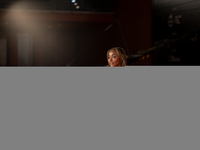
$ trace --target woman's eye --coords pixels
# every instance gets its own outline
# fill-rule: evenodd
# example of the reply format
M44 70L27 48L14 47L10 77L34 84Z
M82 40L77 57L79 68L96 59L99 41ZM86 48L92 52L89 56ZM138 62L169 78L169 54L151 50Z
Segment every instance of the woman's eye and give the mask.
M116 56L113 56L113 58L116 58Z

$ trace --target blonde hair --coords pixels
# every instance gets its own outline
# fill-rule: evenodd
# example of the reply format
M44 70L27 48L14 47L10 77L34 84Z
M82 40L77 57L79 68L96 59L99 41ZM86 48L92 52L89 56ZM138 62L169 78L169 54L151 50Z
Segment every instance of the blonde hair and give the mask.
M121 66L126 66L127 64L126 54L124 49L120 47L114 47L112 48L107 51L107 58L108 56L110 51L113 50L114 50L122 61Z

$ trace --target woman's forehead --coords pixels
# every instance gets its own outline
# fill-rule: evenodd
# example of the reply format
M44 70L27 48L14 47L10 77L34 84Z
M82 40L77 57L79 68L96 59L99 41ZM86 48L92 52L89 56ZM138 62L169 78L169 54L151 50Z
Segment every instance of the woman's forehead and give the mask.
M110 50L108 54L109 55L117 55L117 52L114 50Z

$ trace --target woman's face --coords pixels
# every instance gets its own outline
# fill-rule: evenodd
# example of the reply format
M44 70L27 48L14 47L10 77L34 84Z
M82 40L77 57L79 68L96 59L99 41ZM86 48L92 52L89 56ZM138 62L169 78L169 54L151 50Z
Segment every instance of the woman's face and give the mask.
M121 60L117 54L115 50L110 50L107 57L108 62L109 66L114 67L122 65L121 64Z

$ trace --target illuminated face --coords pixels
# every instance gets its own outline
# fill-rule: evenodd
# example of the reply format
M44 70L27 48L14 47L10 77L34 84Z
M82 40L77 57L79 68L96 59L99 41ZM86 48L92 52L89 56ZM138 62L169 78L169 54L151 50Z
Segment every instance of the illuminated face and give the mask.
M115 51L116 50L110 50L107 57L108 62L109 66L114 67L121 66L121 60Z

